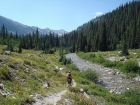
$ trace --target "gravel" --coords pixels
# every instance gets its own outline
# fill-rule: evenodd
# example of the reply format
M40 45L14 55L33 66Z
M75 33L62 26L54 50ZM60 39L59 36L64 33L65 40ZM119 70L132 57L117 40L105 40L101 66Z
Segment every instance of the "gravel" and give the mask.
M128 77L120 72L120 71L104 67L97 64L94 64L88 61L84 60L79 57L74 53L72 53L64 55L67 57L65 58L71 58L71 59L73 63L74 64L78 67L80 71L83 71L89 69L95 70L98 74L99 72L100 78L99 80L101 80L96 83L103 86L106 88L107 88L108 91L112 93L120 94L126 90L127 90L131 89L136 88L140 89L140 82L135 80L136 79L132 79L126 78Z

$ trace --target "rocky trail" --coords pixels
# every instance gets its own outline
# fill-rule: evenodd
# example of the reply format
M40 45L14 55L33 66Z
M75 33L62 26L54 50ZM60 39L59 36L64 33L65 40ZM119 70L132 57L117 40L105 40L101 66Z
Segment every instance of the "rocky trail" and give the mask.
M31 105L57 105L57 103L60 99L61 101L61 96L63 96L68 90L68 88L65 89L59 92L51 94L47 96L42 98L43 99L38 98L37 95L33 98L36 100L36 102ZM76 82L73 80L72 88L73 87L77 86L76 85Z
M71 58L72 61L79 69L81 71L89 69L95 70L100 76L100 78L98 82L96 83L99 84L105 87L105 89L106 87L108 91L112 93L120 94L126 90L129 89L136 88L140 88L140 81L137 81L135 79L131 79L127 78L128 77L120 72L121 71L115 70L101 66L97 64L94 64L88 61L84 60L79 57L74 53L70 53L72 54L66 54L66 58ZM140 78L138 78L139 80L140 80Z
M72 54L66 54L66 58L71 58L71 59L73 63L74 64L78 67L80 71L83 71L89 69L95 70L100 76L100 78L98 82L96 83L103 86L110 92L113 93L120 94L126 90L134 88L140 88L140 81L136 81L135 79L129 79L123 74L119 71L117 70L115 70L101 66L97 64L94 64L88 61L84 60L79 57L74 53L70 53ZM68 88L65 89L59 92L55 93L53 93L45 97L39 98L38 99L38 95L37 95L33 97L36 101L36 102L31 105L57 105L57 102L62 99L61 98L68 90ZM73 84L72 87L75 87L76 85L76 84L73 80ZM89 98L89 97L85 92L85 97ZM65 103L68 103L64 105L72 105L68 102ZM63 73L63 72L61 73L65 75L67 75Z

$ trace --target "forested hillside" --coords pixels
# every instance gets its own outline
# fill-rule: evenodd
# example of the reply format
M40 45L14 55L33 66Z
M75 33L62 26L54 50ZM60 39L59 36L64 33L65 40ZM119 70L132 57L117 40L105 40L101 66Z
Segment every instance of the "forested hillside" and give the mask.
M51 33L44 35L40 35L38 29L36 29L36 32L34 32L24 35L20 35L20 36L16 33L17 34L9 33L8 32L5 26L4 25L1 27L0 36L0 44L7 45L7 46L6 50L15 51L17 51L21 53L22 52L22 48L25 49L29 49L42 50L46 53L52 53L54 52L54 48L59 47L59 40L58 35L54 35L54 33L49 32Z
M4 25L1 27L0 36L0 44L8 45L7 49L11 50L11 51L15 50L12 48L17 47L20 51L22 48L27 49L43 50L48 53L53 53L55 50L55 48L63 47L68 49L72 52L79 51L87 52L94 51L108 51L124 49L136 49L140 47L140 2L138 1L133 1L120 6L111 12L105 14L101 16L91 20L87 23L84 24L71 32L70 32L59 37L50 32L50 33L45 35L41 35L38 30L37 28L36 31L25 35L18 36L17 32L14 36L12 33L9 33Z
M36 30L25 35L20 35L16 32L15 34L7 30L5 23L0 28L0 105L42 105L46 104L71 105L106 105L140 105L140 36L140 1L133 1L120 6L111 12L107 13L88 22L80 26L76 29L72 31L61 36L57 35L53 32L47 33L43 35L38 28ZM71 72L73 81L71 86L67 85L67 80L66 78L69 71ZM119 56L120 53L119 49L126 54L130 54L127 56ZM68 51L77 53L65 54L69 52ZM10 52L9 54L5 52Z
M117 8L111 12L105 14L92 20L87 23L86 23L69 33L64 35L60 38L61 46L68 47L70 48L71 52L78 51L90 52L91 51L104 51L111 50L122 49L122 47L133 49L136 49L140 47L140 2L138 1L134 1L132 2L126 3L125 5L121 5Z

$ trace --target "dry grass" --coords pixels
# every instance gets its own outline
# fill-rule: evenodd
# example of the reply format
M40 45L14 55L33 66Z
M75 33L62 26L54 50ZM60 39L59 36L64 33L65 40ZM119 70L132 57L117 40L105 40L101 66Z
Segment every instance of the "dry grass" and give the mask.
M17 52L12 52L12 54L8 56L9 55L3 55L5 54L0 55L0 68L4 65L7 67L12 75L11 79L13 79L11 81L7 80L5 80L0 77L0 79L2 79L1 83L4 84L5 90L4 88L5 93L7 91L11 93L12 94L5 98L0 95L0 99L2 99L2 102L1 100L0 104L4 104L7 105L11 103L14 104L19 104L23 103L27 104L29 103L26 103L26 100L31 98L30 95L32 95L36 93L40 94L42 96L46 96L47 94L57 92L63 89L65 85L64 86L65 82L65 76L59 73L55 73L53 70L55 69L55 65L57 61L56 61L59 57L57 53L55 54L43 54L42 51L26 50L23 49L23 50L22 54L16 53ZM43 84L45 83L48 82L50 83L50 87L48 88L44 88ZM6 47L1 45L0 46L0 51L4 48ZM12 100L11 102L11 97L16 97Z

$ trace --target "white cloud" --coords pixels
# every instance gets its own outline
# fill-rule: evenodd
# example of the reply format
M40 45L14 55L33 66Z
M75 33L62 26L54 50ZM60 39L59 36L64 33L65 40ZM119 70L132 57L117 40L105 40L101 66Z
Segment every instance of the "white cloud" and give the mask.
M103 14L102 12L97 12L96 11L95 16L99 16Z

